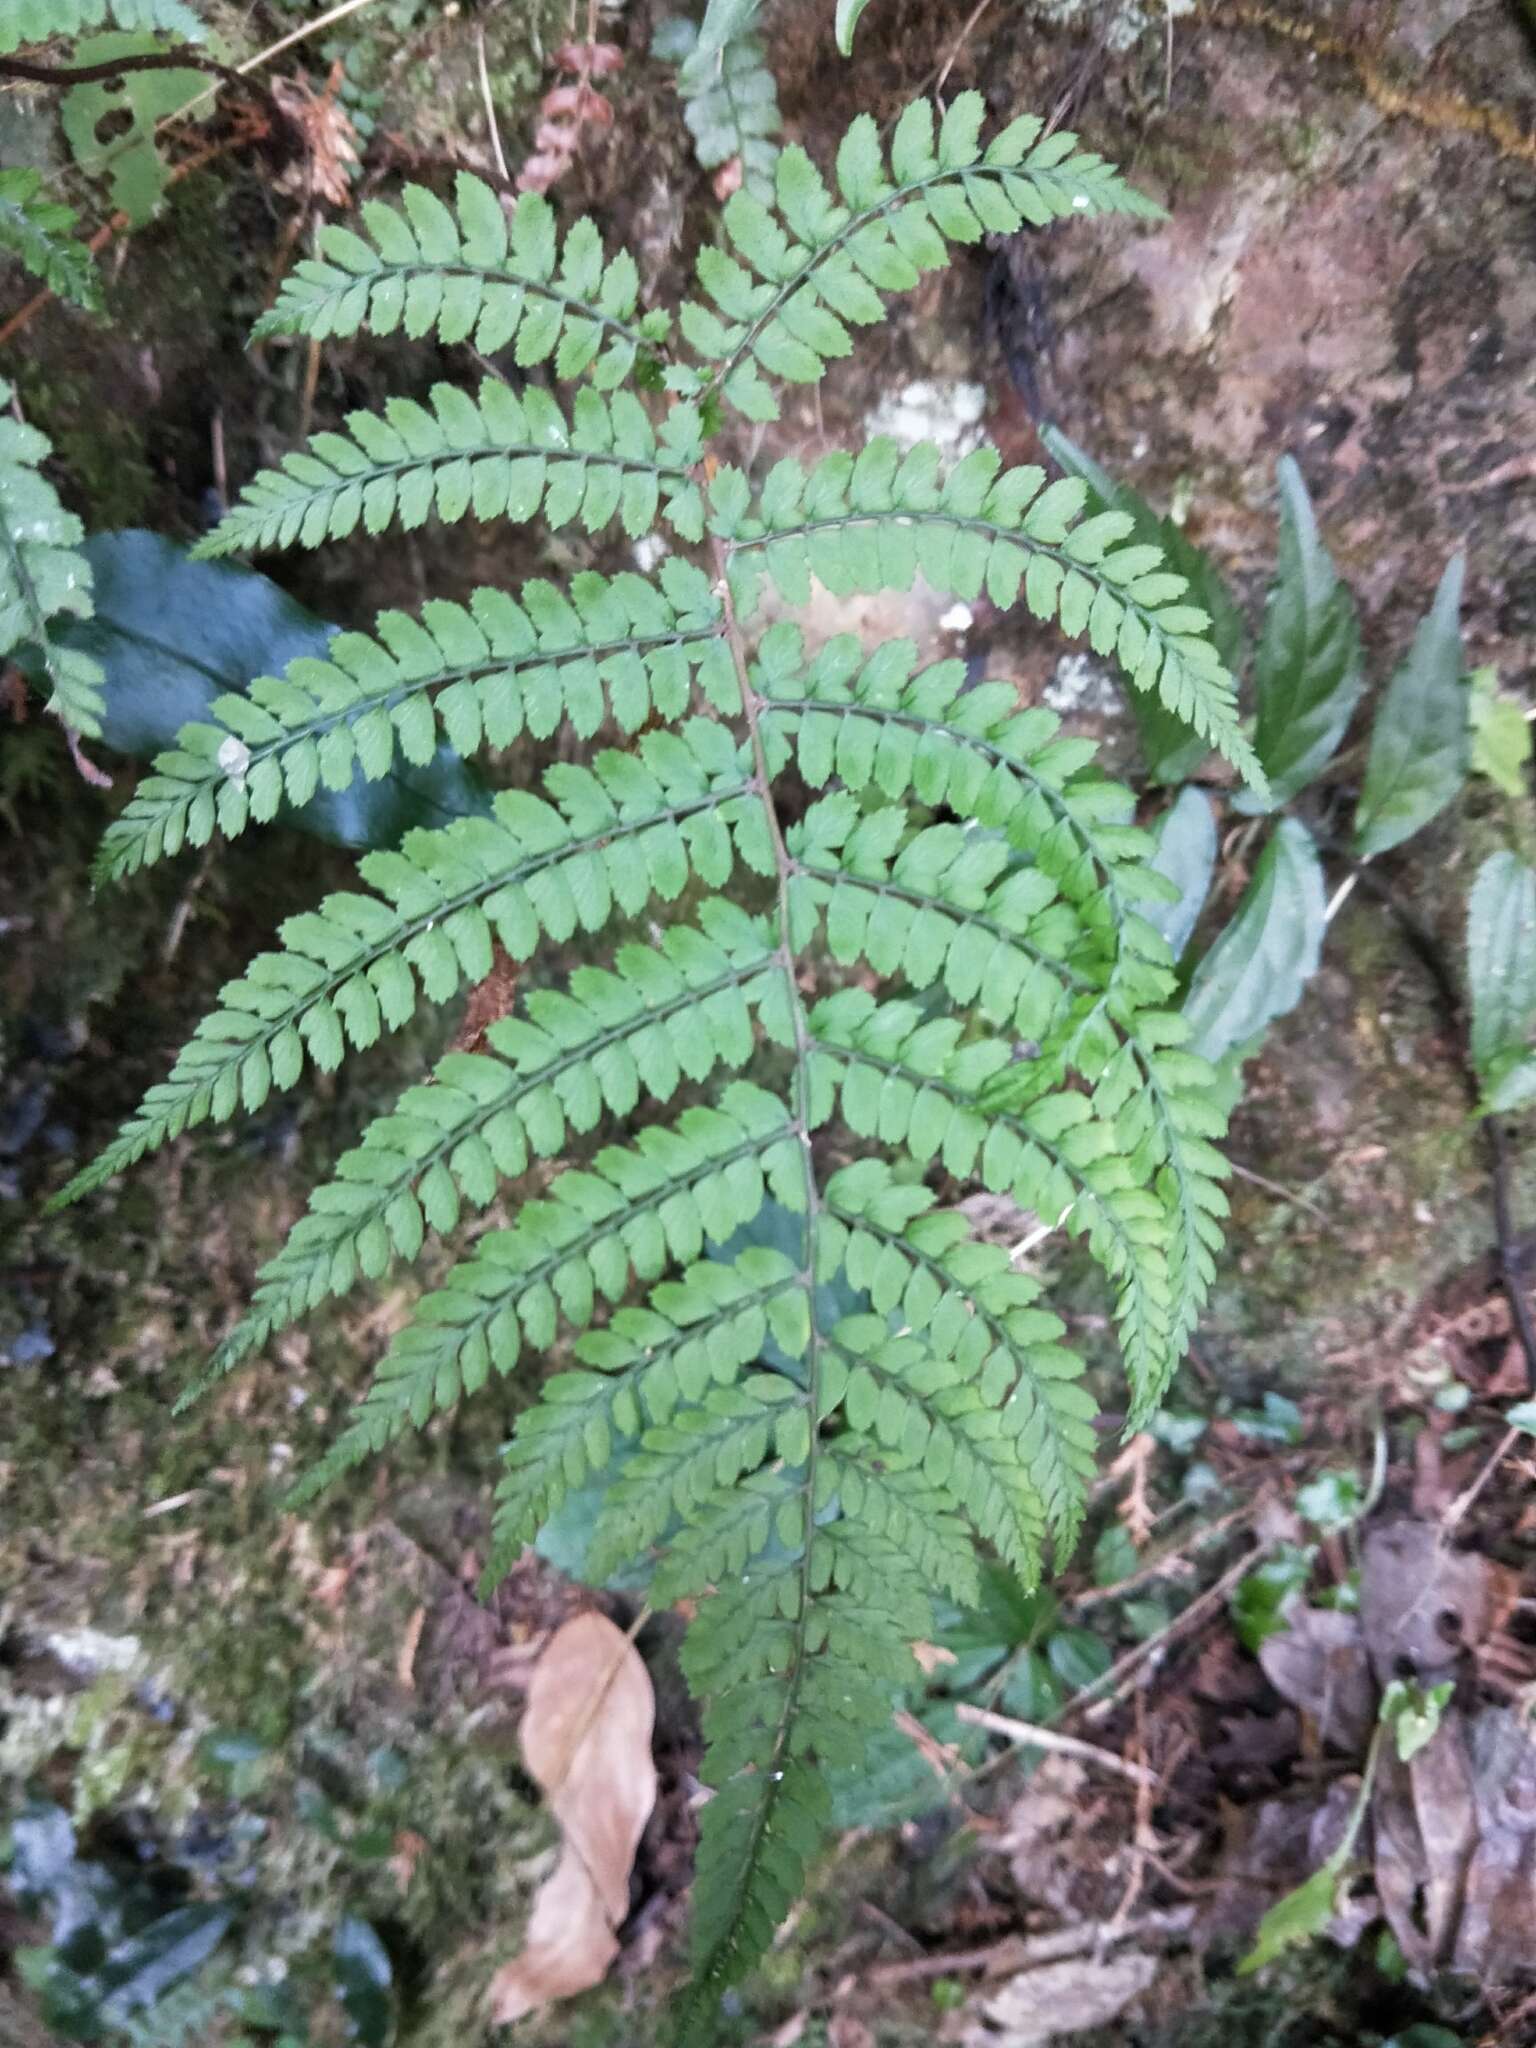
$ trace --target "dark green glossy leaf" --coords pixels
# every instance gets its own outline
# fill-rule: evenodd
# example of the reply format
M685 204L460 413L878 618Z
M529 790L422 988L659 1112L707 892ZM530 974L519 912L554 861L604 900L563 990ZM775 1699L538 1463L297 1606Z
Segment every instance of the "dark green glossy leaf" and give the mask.
M332 1952L336 1989L351 2038L363 2044L363 2048L383 2048L391 2033L395 2009L390 1958L374 1928L362 1919L346 1916L337 1925Z
M1079 1691L1104 1675L1112 1661L1110 1649L1103 1640L1086 1629L1070 1628L1052 1634L1045 1648L1051 1667L1070 1692Z
M1529 1040L1536 1017L1536 873L1509 851L1492 854L1479 869L1469 900L1467 940L1472 1059L1483 1085L1485 1107L1507 1112L1536 1095L1536 1051Z
M113 1949L101 1974L107 1993L102 2002L103 2017L118 2024L133 2013L151 2008L163 1994L198 1971L216 1949L234 1919L231 1907L210 1904L190 1904L163 1915L134 1936Z
M835 19L836 46L844 57L851 55L854 32L869 0L837 0Z
M1209 798L1198 788L1185 788L1154 828L1158 848L1151 864L1181 891L1176 903L1148 902L1141 906L1142 915L1161 932L1176 959L1182 955L1207 899L1217 854L1217 838L1214 814Z
M1325 926L1326 900L1321 864L1311 834L1297 819L1281 819L1267 844L1237 910L1195 969L1184 1003L1193 1048L1215 1062L1234 1047L1257 1037L1271 1021L1293 1009L1318 965Z
M1304 1590L1315 1559L1315 1550L1308 1546L1283 1545L1239 1583L1231 1599L1233 1623L1241 1643L1254 1654L1266 1639L1285 1630L1284 1610L1287 1600Z
M1160 516L1133 488L1112 478L1084 451L1053 426L1045 426L1040 433L1045 447L1067 474L1081 478L1089 487L1089 514L1109 509L1127 514L1135 522L1129 543L1158 545L1164 553L1170 570L1188 579L1188 602L1204 609L1211 618L1211 638L1226 668L1237 673L1245 653L1246 631L1241 614L1217 568L1171 518ZM1211 748L1154 695L1138 690L1127 690L1151 780L1173 785L1186 779L1209 755Z
M1010 1663L999 1694L999 1704L1008 1715L1037 1725L1049 1723L1065 1705L1066 1691L1044 1655L1035 1648L1019 1652Z
M945 1784L911 1736L893 1722L870 1736L864 1756L857 1765L828 1770L827 1779L834 1827L888 1827L943 1806L949 1795ZM937 1699L907 1705L907 1710L940 1745L955 1750L962 1761L979 1762L986 1746L985 1732L960 1720L952 1703Z
M1410 651L1386 690L1374 723L1365 781L1356 815L1355 844L1361 857L1370 857L1398 845L1434 818L1457 794L1467 775L1469 748L1466 684L1463 680L1459 609L1464 563L1459 555L1448 564L1430 611L1419 626Z
M1257 709L1254 745L1270 781L1268 804L1240 797L1238 808L1278 809L1316 777L1340 744L1363 685L1359 627L1352 596L1338 578L1319 532L1299 466L1287 455L1278 464L1281 516L1276 577L1270 589L1254 667Z
M147 531L133 529L94 536L81 549L95 573L95 618L62 624L56 638L93 656L105 671L103 741L124 754L145 759L172 745L181 725L206 718L208 704L223 691L243 692L256 676L278 674L298 656L323 657L334 629L300 606L269 578L236 564L195 561L176 543ZM283 812L288 821L332 843L355 847L393 846L410 826L439 826L454 816L490 813L490 792L476 773L443 746L430 766L418 769L403 765L374 783L357 774L345 791L319 791L301 810Z
M1104 1529L1094 1546L1091 1564L1093 1584L1100 1589L1118 1585L1136 1572L1140 1562L1135 1545L1123 1524L1112 1520Z

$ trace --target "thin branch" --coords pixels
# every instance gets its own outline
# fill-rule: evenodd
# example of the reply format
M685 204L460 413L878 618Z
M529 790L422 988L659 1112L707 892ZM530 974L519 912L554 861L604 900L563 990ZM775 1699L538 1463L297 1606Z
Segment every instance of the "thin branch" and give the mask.
M477 31L477 55L479 80L486 117L489 142L493 153L498 173L504 184L511 182L496 114L488 67L484 30L480 27Z
M962 1701L955 1709L958 1720L1006 1737L1012 1742L1089 1763L1140 1784L1156 1784L1155 1775L1144 1766L1129 1762L1114 1752L1103 1749L1092 1743Z
M302 131L293 116L286 111L268 86L239 69L181 46L175 50L137 54L81 66L49 66L10 56L0 58L0 82L8 79L60 88L118 79L127 74L163 70L191 70L209 74L258 98L275 129L286 130L291 137L302 140Z
M905 1962L876 1966L867 1979L872 1988L966 1972L1015 1974L1021 1970L1082 1955L1128 1941L1175 1940L1187 1933L1195 1920L1195 1907L1181 1906L1145 1914L1118 1925L1088 1921L1032 1937L1009 1935L985 1948L928 1955Z

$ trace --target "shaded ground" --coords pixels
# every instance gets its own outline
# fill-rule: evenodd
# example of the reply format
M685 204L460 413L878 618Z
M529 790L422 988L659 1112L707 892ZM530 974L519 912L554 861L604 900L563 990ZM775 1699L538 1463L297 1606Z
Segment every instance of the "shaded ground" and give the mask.
M475 2039L478 1987L515 1942L548 1829L510 1760L520 1658L570 1597L536 1573L488 1617L469 1599L493 1454L516 1399L503 1391L303 1524L274 1513L278 1484L321 1445L399 1316L400 1298L367 1298L289 1339L192 1420L172 1425L168 1400L228 1325L315 1173L430 1048L408 1033L293 1113L279 1105L237 1136L180 1146L80 1212L40 1221L39 1198L109 1134L271 924L346 862L306 847L296 872L245 844L92 900L85 866L111 803L74 782L53 732L35 723L0 736L0 1773L163 1845L210 1828L255 1887L247 1959L308 1953L347 1912L384 1929L417 2044ZM966 6L872 0L852 68L834 58L823 7L778 0L769 37L788 129L821 157L860 106L886 117L952 60L946 90L980 84L995 110L1059 108L1169 207L1166 227L1057 234L960 261L784 423L783 439L810 454L861 429L873 395L968 385L1011 460L1033 454L1035 420L1050 417L1157 502L1179 502L1254 607L1273 555L1273 459L1297 453L1384 680L1452 549L1469 553L1468 653L1528 689L1536 506L1536 292L1530 246L1536 63L1519 4L1410 0L1284 8L1218 4L1174 17L1121 0ZM1357 895L1332 929L1324 974L1254 1067L1231 1145L1240 1166L1230 1255L1175 1408L1229 1417L1199 1450L1158 1450L1149 1483L1160 1514L1208 1467L1216 1509L1271 1487L1280 1513L1316 1462L1369 1468L1376 1403L1392 1428L1387 1508L1435 1515L1485 1456L1503 1346L1443 1328L1487 1308L1488 1197L1447 1018L1388 919ZM1177 1745L1219 1746L1224 1719L1278 1720L1284 1701L1235 1646L1221 1602L1095 1732L1144 1752L1164 1779L1157 1824L1180 1868L1137 1866L1133 1795L1070 1783L1053 1824L996 1770L895 1832L849 1836L750 1998L741 2038L891 2044L965 2032L970 1952L1115 1917L1206 1910L1227 1807L1237 1841L1270 1795L1304 1788L1317 1755L1238 1753L1201 1780ZM53 310L27 331L17 375L30 415L55 435L72 498L97 526L139 520L191 534L214 476L215 415L233 484L291 443L304 403L300 352L247 362L239 340L281 260L282 217L260 162L235 161L189 180L166 219L127 248L109 332ZM1277 1998L1230 1977L1231 1941L1213 1956L1179 1947L1140 2006L1149 2042L1364 2040L1433 2009L1361 1954L1316 1953ZM632 56L614 90L622 117L570 189L669 291L708 216L664 73L641 58L657 7L633 0L613 31ZM690 1723L675 1690L662 1700L672 1786L643 1862L617 1982L547 2023L551 2042L647 2039L674 1969L686 1867ZM299 595L337 619L531 571L529 543L427 535L388 556L357 547L277 565ZM362 56L374 120L428 155L484 149L472 46L452 21ZM1466 885L1489 839L1489 800L1475 793L1386 871L1390 885L1454 948ZM1046 637L982 611L959 633L933 607L861 620L871 634L918 630L1041 693L1064 686ZM436 372L432 350L326 349L315 386L315 421ZM510 149L526 139L539 36L508 7L485 14ZM1495 1483L1468 1533L1515 1571L1530 1564L1516 1491ZM1229 1420L1278 1390L1305 1402L1298 1443L1275 1446ZM1247 1522L1163 1587L1172 1613L1254 1536ZM1141 1626L1122 1602L1093 1601L1076 1618L1124 1656ZM1081 722L1130 757L1114 699L1089 689ZM1359 749L1340 756L1317 820L1351 796ZM1103 1309L1069 1267L1060 1276L1088 1334ZM28 2026L13 1980L0 1983L0 2040ZM1536 1166L1519 1172L1521 1215L1536 1220ZM1434 1400L1451 1382L1470 1389L1469 1415ZM1277 1849L1263 1876L1304 1874Z

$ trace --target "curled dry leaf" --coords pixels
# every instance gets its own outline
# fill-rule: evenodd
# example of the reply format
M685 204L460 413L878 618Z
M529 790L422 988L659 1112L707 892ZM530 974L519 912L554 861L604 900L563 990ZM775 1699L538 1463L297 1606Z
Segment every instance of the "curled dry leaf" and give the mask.
M1462 1654L1476 1649L1509 1614L1519 1590L1517 1576L1478 1554L1451 1550L1437 1522L1404 1519L1374 1525L1365 1538L1359 1612L1365 1645L1377 1683L1384 1688L1395 1677L1412 1676L1426 1687L1453 1675Z
M570 1620L554 1634L532 1675L520 1736L525 1764L546 1795L564 1834L560 1860L535 1900L522 1951L491 1980L489 2006L493 2024L509 2023L599 1982L618 1949L617 1930L628 1913L630 1872L642 1831L656 1802L657 1778L651 1752L655 1695L643 1662L627 1637L603 1616L589 1611Z
M1310 1716L1321 1740L1354 1755L1362 1751L1376 1719L1376 1693L1367 1664L1361 1625L1356 1614L1296 1604L1287 1610L1288 1627L1261 1643L1258 1658L1267 1677L1284 1699Z
M327 90L318 94L299 79L278 78L273 81L273 97L294 122L305 143L305 159L286 168L278 177L279 188L302 198L312 198L334 209L348 208L352 195L350 172L360 163L355 126L336 96L341 82L341 67L337 65Z
M972 2028L965 2036L966 2048L1042 2048L1054 2039L1109 2024L1152 1985L1158 1966L1154 1957L1138 1951L1100 1960L1084 1957L1025 1971L979 2002L979 2010L991 2026Z

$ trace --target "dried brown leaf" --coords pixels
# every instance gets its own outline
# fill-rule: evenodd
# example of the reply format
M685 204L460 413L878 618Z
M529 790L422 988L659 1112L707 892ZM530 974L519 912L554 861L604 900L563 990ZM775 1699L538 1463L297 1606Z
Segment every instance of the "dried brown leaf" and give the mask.
M1360 1620L1352 1613L1295 1605L1287 1613L1288 1628L1266 1639L1259 1648L1259 1661L1267 1677L1284 1699L1310 1716L1322 1741L1357 1755L1368 1738L1376 1713L1376 1696L1366 1659Z
M1144 1952L1131 1951L1098 1962L1089 1957L1047 1965L1018 1975L978 2003L980 2011L992 2025L991 2029L974 2028L964 2038L971 2048L1038 2048L1059 2037L1106 2025L1150 1987L1157 1973L1157 1960Z
M1515 1576L1478 1555L1449 1549L1437 1522L1404 1519L1373 1526L1364 1540L1360 1616L1365 1645L1377 1683L1384 1687L1394 1678L1411 1677L1428 1687L1452 1675L1462 1653L1475 1649L1508 1614L1519 1589Z
M520 1734L524 1761L544 1792L564 1834L560 1860L535 1900L522 1951L491 1982L488 2001L493 2024L506 2024L600 1982L618 1949L617 1930L628 1912L630 1873L640 1836L656 1802L657 1777L651 1753L655 1706L650 1676L629 1639L601 1614L587 1612L574 1617L554 1634L533 1673Z

